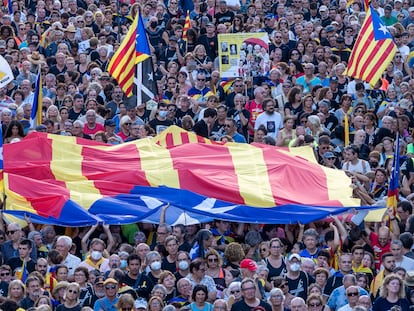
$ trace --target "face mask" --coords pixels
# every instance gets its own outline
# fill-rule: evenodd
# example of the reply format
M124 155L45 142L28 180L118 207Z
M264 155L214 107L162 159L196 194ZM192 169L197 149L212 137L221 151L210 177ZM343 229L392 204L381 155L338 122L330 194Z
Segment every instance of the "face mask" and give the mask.
M91 254L91 258L94 260L100 260L102 257L102 252L98 251L92 251Z
M161 269L161 262L157 261L153 262L150 266L152 271L153 270L156 271Z
M111 26L104 26L104 30L107 32L110 32L111 30Z
M162 118L166 118L167 116L168 111L159 111L159 116Z
M150 24L151 28L156 28L158 24L157 22L151 22Z
M187 270L189 267L189 265L187 261L180 261L178 266L180 270Z
M127 260L120 260L120 264L121 262L120 267L122 269L126 269L127 265Z
M300 264L298 263L294 263L290 265L290 270L294 272L296 272L300 270Z

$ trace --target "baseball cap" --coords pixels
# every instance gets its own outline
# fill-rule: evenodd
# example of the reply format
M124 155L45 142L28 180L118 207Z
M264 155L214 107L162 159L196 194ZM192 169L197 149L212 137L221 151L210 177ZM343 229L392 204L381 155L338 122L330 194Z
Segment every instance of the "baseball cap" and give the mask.
M96 277L96 278L94 282L95 285L102 284L104 284L105 279L104 276L100 276Z
M293 254L291 254L288 259L290 261L295 258L300 261L301 261L301 259L300 255L299 255L295 253Z
M338 81L338 77L334 76L332 76L331 78L330 76L329 82L332 83L337 83Z
M146 310L148 305L146 301L143 299L137 299L134 303L135 310L136 309L144 309Z
M257 266L256 262L251 259L243 259L240 263L240 268L249 270L250 271L255 272L257 270Z
M319 8L320 13L321 12L323 12L326 11L324 12L328 11L328 10L327 6L323 5Z
M116 126L115 122L111 119L107 119L109 120L105 120L104 125L105 126Z
M326 28L326 32L335 32L335 30L334 26L330 25L329 24Z
M335 153L330 152L326 152L323 156L324 159L335 158L337 157L333 154Z

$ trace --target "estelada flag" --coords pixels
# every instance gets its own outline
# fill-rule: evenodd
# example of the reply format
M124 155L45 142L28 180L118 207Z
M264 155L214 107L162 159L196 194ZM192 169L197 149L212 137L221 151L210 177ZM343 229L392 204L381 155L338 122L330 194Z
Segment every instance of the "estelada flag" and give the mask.
M367 82L372 86L378 81L385 70L392 60L397 50L391 34L381 20L375 10L370 5L360 31L349 59L348 66L344 74L348 76L363 80Z
M128 98L133 95L133 88L135 72L135 65L143 61L151 56L151 53L143 21L139 12L138 12L132 24L120 46L113 56L108 66L108 72L115 78Z

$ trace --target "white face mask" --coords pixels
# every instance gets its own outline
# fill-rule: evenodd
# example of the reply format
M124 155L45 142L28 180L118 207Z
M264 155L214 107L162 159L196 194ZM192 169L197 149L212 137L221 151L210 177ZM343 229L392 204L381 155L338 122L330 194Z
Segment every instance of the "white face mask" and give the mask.
M187 261L180 261L178 265L179 269L182 270L187 270L189 267L189 265Z
M296 272L300 270L300 264L298 263L294 263L290 265L290 270L294 272Z
M161 269L161 262L157 261L156 261L152 263L151 263L150 267L152 268L150 269L156 271Z
M91 254L91 258L94 260L100 260L102 257L102 252L98 251L92 251Z

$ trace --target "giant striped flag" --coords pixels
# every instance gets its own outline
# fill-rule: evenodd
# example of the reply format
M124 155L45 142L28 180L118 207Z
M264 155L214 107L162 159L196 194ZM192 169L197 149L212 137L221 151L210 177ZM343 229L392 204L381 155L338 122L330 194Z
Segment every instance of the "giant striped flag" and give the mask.
M281 148L260 144L256 145L231 143L225 144L214 142L174 126L167 129L153 139L142 139L116 146L106 146L100 143L80 138L33 132L19 143L4 145L4 175L5 193L7 197L4 213L23 218L27 214L34 222L56 224L64 226L83 226L101 222L109 224L123 224L137 222L160 213L160 206L170 203L169 211L190 213L194 219L217 218L240 222L277 223L306 223L345 211L360 204L359 200L352 198L352 188L344 186L352 183L343 171L331 169L318 165L311 147Z
M41 70L39 65L38 77L37 75L37 77L35 86L34 97L30 119L30 123L33 128L42 123L42 96L43 92L42 89L42 85Z
M350 57L347 69L346 68L345 74L352 77L363 80L369 83L373 86L380 79L382 74L393 58L397 50L397 48L390 33L385 25L383 24L375 10L370 5L369 8Z
M127 97L131 97L133 93L133 88L135 72L135 65L143 61L151 56L151 53L142 18L139 12L138 12L129 30L117 51L115 53L108 66L108 72L115 78Z

